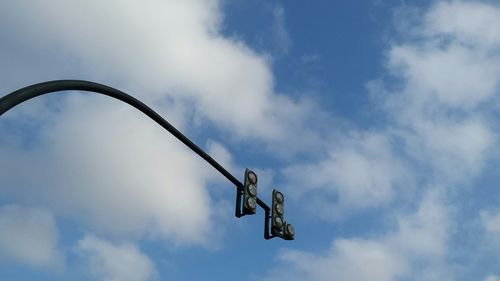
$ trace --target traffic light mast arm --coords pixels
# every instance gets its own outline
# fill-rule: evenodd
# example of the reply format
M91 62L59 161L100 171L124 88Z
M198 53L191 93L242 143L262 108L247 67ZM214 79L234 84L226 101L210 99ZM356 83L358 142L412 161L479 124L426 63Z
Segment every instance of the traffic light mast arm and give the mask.
M211 165L239 189L244 185L216 161L177 129L153 110L142 102L135 98L123 92L108 86L92 82L80 80L55 80L32 85L20 89L0 98L0 116L12 108L19 104L35 97L55 92L74 90L92 92L115 98L132 106L146 115L165 129ZM257 204L267 212L270 210L269 206L257 197Z

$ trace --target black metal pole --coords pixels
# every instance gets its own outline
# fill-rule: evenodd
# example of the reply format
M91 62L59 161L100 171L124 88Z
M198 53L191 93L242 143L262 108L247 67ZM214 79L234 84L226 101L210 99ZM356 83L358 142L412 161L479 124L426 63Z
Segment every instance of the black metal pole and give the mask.
M177 129L149 107L137 99L123 92L108 86L92 82L80 80L55 80L32 85L20 89L0 98L0 116L12 108L21 103L38 96L55 92L74 90L92 92L109 96L124 102L134 107L149 117L173 135L198 155L205 160L238 188L242 188L243 184L224 168L216 161ZM257 197L257 204L269 213L270 207Z

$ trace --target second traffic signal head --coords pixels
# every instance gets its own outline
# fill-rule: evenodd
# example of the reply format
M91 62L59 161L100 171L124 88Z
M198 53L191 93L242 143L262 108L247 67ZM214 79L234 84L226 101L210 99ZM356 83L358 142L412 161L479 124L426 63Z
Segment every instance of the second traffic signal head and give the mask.
M271 232L274 235L280 236L283 235L284 231L285 223L283 218L284 216L284 198L283 194L275 189L274 188L272 195L272 218L271 225L272 223Z
M271 226L271 231L272 235L280 237L286 240L294 240L295 231L293 225L288 223L284 219L284 197L282 193L274 189L272 195L272 203Z

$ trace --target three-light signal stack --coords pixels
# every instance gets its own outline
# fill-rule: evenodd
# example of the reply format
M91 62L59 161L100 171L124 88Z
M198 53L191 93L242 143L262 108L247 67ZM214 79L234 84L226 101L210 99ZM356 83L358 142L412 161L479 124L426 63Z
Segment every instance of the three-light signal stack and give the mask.
M246 168L245 173L244 185L243 196L243 214L255 214L257 205L257 175L252 171Z
M293 225L288 223L284 219L284 197L282 193L275 189L274 188L272 195L272 205L271 232L273 236L277 236L287 240L293 240L295 233Z

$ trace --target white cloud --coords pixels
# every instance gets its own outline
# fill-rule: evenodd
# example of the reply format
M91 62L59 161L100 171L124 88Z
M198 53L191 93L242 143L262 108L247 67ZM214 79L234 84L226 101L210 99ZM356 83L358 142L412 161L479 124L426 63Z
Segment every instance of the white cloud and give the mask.
M397 234L389 235L387 242L394 245L410 259L424 258L428 260L435 258L445 257L447 253L447 242L452 229L450 218L450 212L441 200L439 196L431 191L431 192L425 195L415 213L397 218L399 228Z
M0 261L12 261L22 263L31 266L55 269L60 269L64 262L63 257L58 248L58 230L53 216L46 211L32 208L26 208L16 205L5 205L0 208Z
M500 44L500 30L496 27L500 25L500 10L498 6L480 2L464 1L441 1L425 16L426 26L425 32L430 36L436 36L449 35L452 39L464 44L487 48L497 49Z
M444 265L448 250L448 234L450 230L449 213L447 207L443 206L436 194L429 193L424 198L415 213L399 217L397 230L375 238L355 238L347 239L339 238L333 241L332 245L326 254L316 254L304 251L290 250L284 250L279 257L285 270L278 269L272 272L266 277L270 280L338 280L383 281L400 280L406 278L410 280L450 280L451 271Z
M35 201L53 209L60 214L68 215L94 230L112 235L155 236L180 243L201 243L209 245L214 232L212 201L204 185L215 176L210 167L159 126L129 107L102 98L76 95L68 99L59 113L44 120L37 146L27 151L18 144L1 148L3 166L7 172L0 175L4 194L13 194L20 201Z
M316 203L329 205L330 214L321 213L335 218L342 210L356 209L383 205L392 199L396 188L404 180L408 180L406 169L400 159L395 156L392 150L391 139L380 133L353 133L351 136L335 140L336 145L331 150L327 158L316 164L298 165L290 167L285 170L286 178L291 179L289 184L296 183L289 189L294 191L294 195L301 197L305 195L321 201ZM323 200L325 194L329 194L333 198L338 198L331 203Z
M275 47L274 48L278 50L282 55L286 55L290 48L292 43L288 32L286 28L285 15L284 8L280 5L276 5L273 9L273 14L274 18L273 27L272 29L274 34Z
M153 280L156 274L155 267L151 260L138 249L135 245L128 243L114 244L91 235L87 235L83 239L79 241L76 250L79 255L87 261L90 272L94 277L104 281L142 281Z
M424 166L430 166L434 172L432 179L448 183L466 182L480 173L488 158L488 153L496 141L488 115L492 104L497 103L500 83L500 57L497 52L492 52L491 48L500 48L500 41L493 40L494 35L490 24L497 19L492 15L500 14L500 8L492 5L455 1L449 1L434 5L422 16L425 20L411 27L413 37L398 44L393 44L387 54L387 69L398 81L397 86L391 86L390 90L380 89L373 83L368 86L372 92L383 103L388 115L394 122L399 135L405 140L407 154ZM472 36L476 30L484 30L484 35ZM469 15L466 20L460 20L464 14ZM482 48L486 44L490 48Z
M490 50L500 47L500 41L494 40L496 32L489 24L497 20L494 16L500 11L499 7L482 4L447 2L439 5L434 5L422 16L425 20L408 25L410 36L399 43L392 42L387 52L387 70L392 79L387 88L381 80L368 83L367 88L374 98L374 106L382 109L388 123L367 131L350 127L345 132L337 132L325 137L331 141L324 145L328 152L305 163L299 163L284 169L284 176L290 180L287 185L297 183L290 188L297 197L306 196L317 205L330 208L333 219L348 210L378 207L391 203L394 198L410 190L415 182L428 185L438 184L447 187L466 184L480 174L491 155L490 151L497 141L488 111L498 100L500 80L500 56ZM463 21L459 20L466 10L474 6L473 17ZM484 29L488 35L476 37L471 35L475 29ZM488 20L484 20L476 13L483 13ZM490 47L484 49L481 40Z
M406 141L408 154L429 166L433 169L434 173L433 177L438 180L450 182L465 181L477 175L485 165L488 158L488 150L493 147L495 137L485 120L470 118L460 121L448 120L445 118L436 120L420 120L416 121L410 125L409 130L403 132L402 134Z
M101 81L113 81L126 90L130 89L142 95L140 99L153 100L162 99L168 96L177 100L189 100L195 107L195 112L201 116L209 119L235 136L244 137L254 136L266 139L284 138L286 133L281 127L282 122L273 109L281 102L273 90L273 79L268 62L264 55L257 54L240 42L225 38L219 34L221 18L219 1L173 1L119 1L98 1L72 2L53 0L49 1L20 1L0 5L0 15L3 23L0 31L11 40L5 42L10 46L30 44L33 49L25 51L32 55L35 48L60 50L59 54L51 54L55 60L61 56L68 56L78 68L73 73L81 77ZM18 57L24 55L19 48L14 54L9 48L3 48L4 53ZM51 66L45 72L58 73ZM10 26L16 26L14 34Z
M318 256L309 253L297 251L283 251L280 258L291 265L286 267L290 269L283 278L279 278L281 271L277 276L273 276L268 280L315 280L319 281L334 280L345 281L343 280L362 281L376 280L383 281L394 280L395 277L401 275L405 270L405 266L395 253L392 252L379 243L367 240L355 240L339 239L334 242L327 256Z
M389 67L391 71L406 78L407 88L406 94L411 95L412 101L417 102L411 106L431 107L446 106L469 109L493 96L498 91L500 67L500 58L494 57L487 53L481 52L476 49L455 43L445 44L434 42L430 38L426 38L427 43L422 46L411 44L393 47L389 54Z
M483 280L486 281L499 281L500 279L498 276L490 275L489 275Z
M333 139L329 153L320 160L314 159L309 163L296 165L285 170L285 175L298 182L293 188L303 201L305 195L317 200L312 203L317 210L326 205L337 213L353 207L368 208L385 205L395 198L412 201L397 202L406 205L419 201L419 194L426 194L415 213L398 217L397 230L373 237L336 238L327 252L322 254L286 249L279 257L285 270L276 269L268 275L269 280L452 280L459 267L448 259L459 251L449 247L454 225L447 209L436 194L456 194L449 189L458 186L466 186L480 174L491 156L497 137L493 131L492 114L499 97L500 73L500 41L496 40L498 31L491 24L498 21L500 10L497 6L480 3L449 1L431 7L423 16L424 20L407 26L412 30L400 43L391 42L387 55L388 86L380 87L379 82L369 82L368 87L374 98L374 105L379 106L389 122L357 137L347 134ZM497 215L482 215L485 229L495 234L497 230ZM410 195L395 187L413 185L413 179L421 187ZM347 202L338 211L331 207L343 201ZM306 175L306 180L302 181L292 175ZM477 30L484 30L486 34L476 35ZM472 11L472 17L466 16L468 9Z

